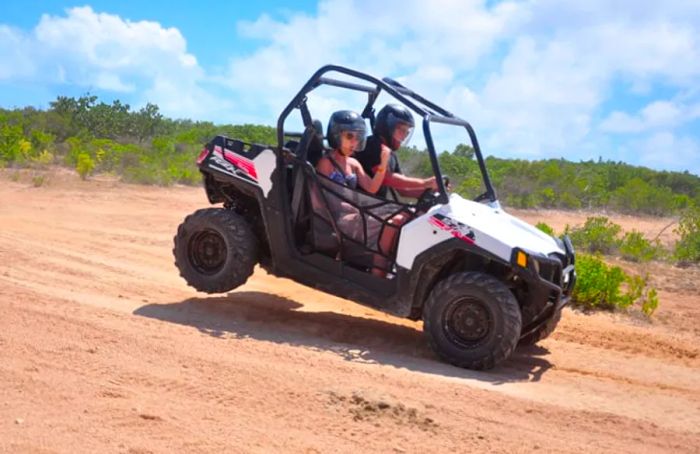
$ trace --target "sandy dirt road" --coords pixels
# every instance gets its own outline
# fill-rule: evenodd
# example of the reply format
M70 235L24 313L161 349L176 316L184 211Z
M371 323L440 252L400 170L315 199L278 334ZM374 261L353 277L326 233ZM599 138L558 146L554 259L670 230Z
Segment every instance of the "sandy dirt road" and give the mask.
M202 295L187 287L172 264L172 237L183 217L207 204L201 188L161 188L125 185L105 178L86 182L60 171L35 188L24 174L19 180L6 171L0 178L0 452L475 452L700 452L700 272L656 264L647 266L660 290L661 307L654 319L604 314L586 315L567 309L557 332L539 346L520 350L504 365L487 373L463 370L438 362L423 340L420 323L397 319L350 302L323 294L258 270L244 287L220 296ZM567 213L523 213L527 220L559 222ZM661 229L667 220L651 220L649 230ZM633 227L642 221L628 218Z

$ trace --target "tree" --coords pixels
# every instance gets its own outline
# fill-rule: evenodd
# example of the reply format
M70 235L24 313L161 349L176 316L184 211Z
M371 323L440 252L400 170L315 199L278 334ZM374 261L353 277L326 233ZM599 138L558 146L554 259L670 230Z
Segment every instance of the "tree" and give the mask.
M133 124L133 131L139 142L143 142L147 138L157 135L158 129L162 121L163 116L160 114L158 106L148 102L147 105L139 110L132 118Z
M471 160L474 158L474 149L470 146L466 144L460 143L455 148L453 152L454 156L465 158Z

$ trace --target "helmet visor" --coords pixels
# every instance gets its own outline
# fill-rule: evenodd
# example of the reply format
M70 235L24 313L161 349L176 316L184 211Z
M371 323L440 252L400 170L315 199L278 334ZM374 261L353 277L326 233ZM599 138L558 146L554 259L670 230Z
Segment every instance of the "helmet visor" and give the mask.
M364 150L366 143L366 128L356 129L351 129L347 128L340 131L340 142L342 147L346 143L352 144L352 150L356 152Z
M413 125L393 115L389 115L388 119L388 129L391 133L392 142L392 148L397 149L402 146L407 146L412 136L414 129Z

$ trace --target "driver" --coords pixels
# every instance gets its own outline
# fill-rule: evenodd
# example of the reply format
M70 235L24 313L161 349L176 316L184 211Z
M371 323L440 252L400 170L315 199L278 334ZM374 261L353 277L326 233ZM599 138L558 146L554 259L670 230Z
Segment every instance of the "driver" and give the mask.
M374 177L375 173L384 169L381 163L382 156L386 151L390 153L389 163L380 189L375 194L386 199L387 187L395 188L402 196L417 197L427 189L437 190L436 177L422 179L409 177L402 174L399 165L398 158L394 152L402 146L406 146L410 140L415 125L413 117L407 108L398 104L387 104L378 112L373 130L373 135L367 138L367 143L364 151L356 153L356 157L369 177Z

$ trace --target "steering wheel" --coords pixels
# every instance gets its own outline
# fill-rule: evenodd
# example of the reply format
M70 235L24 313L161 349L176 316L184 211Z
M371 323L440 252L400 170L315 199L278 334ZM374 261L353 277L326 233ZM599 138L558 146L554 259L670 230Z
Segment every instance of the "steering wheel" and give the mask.
M452 188L451 187L450 179L448 175L443 175L443 182L444 186L447 191L451 191Z
M489 198L489 196L488 192L485 192L474 198L475 203L476 202L480 202Z
M421 194L418 199L416 203L416 211L419 212L426 211L433 205L439 194L430 188L426 188Z

